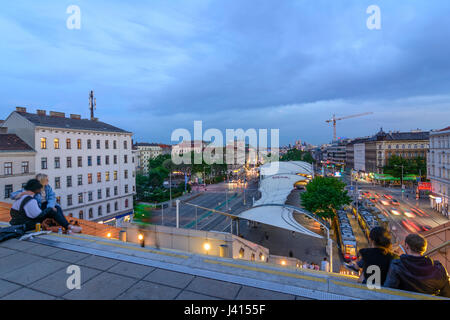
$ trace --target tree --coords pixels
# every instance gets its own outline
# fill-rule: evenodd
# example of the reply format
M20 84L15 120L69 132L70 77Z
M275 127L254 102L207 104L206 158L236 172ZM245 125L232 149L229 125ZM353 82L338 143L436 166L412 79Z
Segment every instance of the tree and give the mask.
M345 183L333 177L315 177L306 187L306 192L300 194L301 202L305 209L323 218L333 219L335 215L335 211L339 209L343 206L351 203L351 199L344 188L345 187Z
M310 152L303 151L293 148L295 149L289 149L287 153L282 156L281 155L280 161L304 161L313 164L315 161Z
M404 158L399 156L393 155L389 160L387 164L383 169L383 173L389 174L396 178L402 178L402 165L403 167L403 176L410 174L419 175L424 175L426 172L426 159L421 157L410 159Z

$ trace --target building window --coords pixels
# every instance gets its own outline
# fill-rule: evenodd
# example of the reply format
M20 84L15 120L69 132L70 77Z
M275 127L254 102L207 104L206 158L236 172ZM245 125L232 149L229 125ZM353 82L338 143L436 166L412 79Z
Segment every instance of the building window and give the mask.
M101 199L102 199L102 189L98 189L98 197L96 198Z
M118 194L118 188L116 185L114 188L114 195L117 196Z
M99 206L98 209L98 216L102 216L102 206Z
M127 149L127 141L124 141L123 146L124 144L124 149Z
M81 186L82 184L82 175L78 175L77 177L78 185Z
M117 164L117 155L114 155L113 158L113 163L116 164Z
M29 162L27 161L23 161L22 164L22 173L24 174L29 173Z
M66 164L67 168L71 168L72 166L72 164L71 157L67 157L66 160Z
M117 171L114 171L113 176L115 181L116 179L117 181Z
M59 149L59 140L60 139L56 138L54 140L54 149Z
M110 188L108 188L110 187L106 188L106 197L110 197Z
M94 192L90 191L88 193L88 201L93 201L93 193Z
M128 170L125 170L124 173L124 178L127 179L128 179Z
M41 169L47 169L47 159L48 158L45 157L41 158Z
M92 156L88 156L87 160L88 164L88 166L92 166Z
M69 139L66 139L66 149L71 149L71 139L67 138Z
M82 167L82 156L78 156L77 159L77 163L78 167Z
M99 139L98 141L97 139L96 144L97 149L100 149L100 143L101 143Z
M77 139L77 147L78 149L82 149L82 144L81 139Z
M83 211L81 209L79 212L79 219L84 219Z
M100 183L101 181L101 172L98 172L97 175L97 182Z
M61 197L59 196L57 196L56 199L57 204L60 205L61 203Z
M78 193L78 203L81 204L83 203L83 193Z
M89 219L93 219L93 209L91 208L89 208L88 215Z
M125 199L125 208L128 208L129 203L128 199Z
M110 213L110 204L108 203L106 207L107 214Z
M92 173L88 173L88 184L92 184Z
M66 179L67 183L67 187L72 187L72 176L67 176Z
M114 204L114 210L117 211L118 209L118 204L117 200Z
M5 162L4 165L4 175L12 175L13 173L12 162Z
M91 139L88 139L87 142L87 149L91 149Z
M47 149L47 145L46 143L47 139L46 138L42 138L40 139L41 143L41 149Z
M5 185L5 199L6 199L10 198L11 194L13 191L13 185L9 184L10 185Z
M117 149L117 142L115 139L113 142L113 149Z
M124 155L124 162L125 164L128 163L128 159L127 155Z
M73 204L72 197L72 195L68 195L67 198L67 205L70 206Z
M55 157L54 159L54 163L55 169L59 169L60 167L60 157Z
M105 156L105 164L108 165L109 165L109 156L107 156L109 155Z
M60 181L60 177L55 177L55 189L60 189L61 187Z
M107 171L105 173L105 181L110 181L110 173L111 172Z
M100 166L101 164L101 156L97 156L97 165Z
M107 140L105 140L105 149L109 149L109 141Z
M127 195L128 191L128 184L126 184L125 187L125 192Z

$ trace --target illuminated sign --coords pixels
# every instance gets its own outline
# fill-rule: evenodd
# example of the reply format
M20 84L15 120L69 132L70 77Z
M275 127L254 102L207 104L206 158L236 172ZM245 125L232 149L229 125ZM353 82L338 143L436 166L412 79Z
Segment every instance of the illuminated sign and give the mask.
M427 190L431 191L432 189L431 183L429 182L419 182L418 187L419 190Z

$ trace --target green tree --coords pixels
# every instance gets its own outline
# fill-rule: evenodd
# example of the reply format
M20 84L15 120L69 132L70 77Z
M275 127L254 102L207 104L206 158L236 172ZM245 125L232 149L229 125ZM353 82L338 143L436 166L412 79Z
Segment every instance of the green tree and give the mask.
M402 165L403 167L403 175L413 174L418 176L420 174L422 177L426 172L426 159L422 157L419 157L411 159L404 158L399 156L393 155L389 160L387 164L383 169L383 173L389 174L396 178L402 178Z
M302 151L294 148L289 150L288 151L288 152L282 156L280 157L280 161L304 161L310 163L314 163L315 161L310 152Z
M301 193L300 197L303 207L307 210L318 215L320 218L330 219L334 218L336 210L340 209L342 206L350 204L351 200L344 188L345 187L345 183L333 177L315 177L306 187L306 192Z

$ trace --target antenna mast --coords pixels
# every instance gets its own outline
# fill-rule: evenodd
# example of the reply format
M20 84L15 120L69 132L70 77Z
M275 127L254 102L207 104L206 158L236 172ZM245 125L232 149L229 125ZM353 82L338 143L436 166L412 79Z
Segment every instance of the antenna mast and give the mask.
M94 110L96 110L96 98L94 98L94 92L95 91L91 90L89 96L89 100L90 118L92 120L94 120Z

